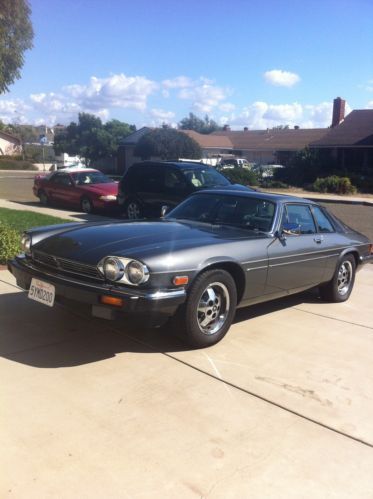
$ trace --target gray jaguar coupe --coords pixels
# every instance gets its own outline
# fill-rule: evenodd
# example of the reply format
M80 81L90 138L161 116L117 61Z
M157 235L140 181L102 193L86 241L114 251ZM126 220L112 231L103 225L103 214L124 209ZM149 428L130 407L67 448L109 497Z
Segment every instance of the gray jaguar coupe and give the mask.
M222 339L230 327L237 307L242 307L284 296L318 286L322 299L334 302L342 302L348 299L354 285L355 273L364 263L373 260L373 246L368 239L345 225L320 206L310 201L295 197L224 189L199 192L190 196L162 219L152 220L91 223L75 223L31 229L23 235L23 253L8 263L8 269L15 275L18 285L27 290L29 298L51 307L55 302L66 298L91 305L93 316L109 319L134 314L147 318L149 324L160 325L173 316L179 318L178 329L182 328L187 342L194 347L207 347Z

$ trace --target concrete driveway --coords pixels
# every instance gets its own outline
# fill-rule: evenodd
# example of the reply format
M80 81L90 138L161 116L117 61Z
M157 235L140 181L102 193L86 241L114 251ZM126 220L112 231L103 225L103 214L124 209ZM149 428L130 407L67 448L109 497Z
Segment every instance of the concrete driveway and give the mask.
M355 289L348 303L335 305L323 304L313 292L239 311L235 323L224 340L212 348L196 351L186 349L170 328L155 331L91 318L88 310L57 305L52 309L30 301L15 285L13 277L6 271L0 271L0 435L2 451L0 455L0 497L26 498L261 498L373 498L373 378L372 373L373 327L372 301L373 285L373 266L369 265L358 274Z

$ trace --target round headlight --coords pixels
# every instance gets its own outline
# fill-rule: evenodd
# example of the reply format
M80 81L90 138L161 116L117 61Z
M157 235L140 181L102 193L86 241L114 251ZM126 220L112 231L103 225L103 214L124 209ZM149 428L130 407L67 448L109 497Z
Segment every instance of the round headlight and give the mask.
M103 272L105 276L108 280L115 281L119 280L123 277L124 273L124 266L120 259L113 257L108 257L110 258L106 258L103 264Z
M133 284L140 284L147 281L149 277L149 273L147 267L141 263L133 260L133 261L129 262L129 263L126 268L126 272L128 280Z
M21 246L24 253L29 254L31 250L32 239L30 235L26 234L23 234L21 240Z

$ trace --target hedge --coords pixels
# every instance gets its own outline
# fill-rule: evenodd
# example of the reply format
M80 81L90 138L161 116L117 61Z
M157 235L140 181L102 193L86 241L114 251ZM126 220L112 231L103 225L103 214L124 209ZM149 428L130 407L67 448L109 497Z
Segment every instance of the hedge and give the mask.
M313 189L318 192L328 193L345 194L352 194L357 192L357 188L353 185L348 177L341 177L334 175L322 178L317 178L313 185Z
M5 264L8 259L13 258L17 254L21 252L21 237L18 231L9 226L5 225L0 222L0 264Z

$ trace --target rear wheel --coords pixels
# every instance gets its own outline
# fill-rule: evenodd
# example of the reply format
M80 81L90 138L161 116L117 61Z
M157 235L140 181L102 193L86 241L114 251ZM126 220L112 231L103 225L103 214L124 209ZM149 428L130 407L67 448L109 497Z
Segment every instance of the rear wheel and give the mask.
M187 342L194 347L206 347L215 344L223 338L229 329L234 317L237 301L237 292L234 280L230 274L224 270L216 269L204 273L197 277L188 294L188 298L184 310L184 330Z
M38 196L41 204L45 206L47 206L49 203L49 199L45 191L44 190L40 190Z
M81 207L82 211L88 214L93 212L93 206L92 201L86 196L81 199Z
M341 258L338 264L332 280L325 284L320 286L320 295L324 300L332 302L343 302L348 299L352 291L354 285L356 269L356 265L355 258L350 253Z
M131 220L141 219L143 216L143 211L140 205L137 200L131 199L126 203L125 208L125 213L127 218Z

